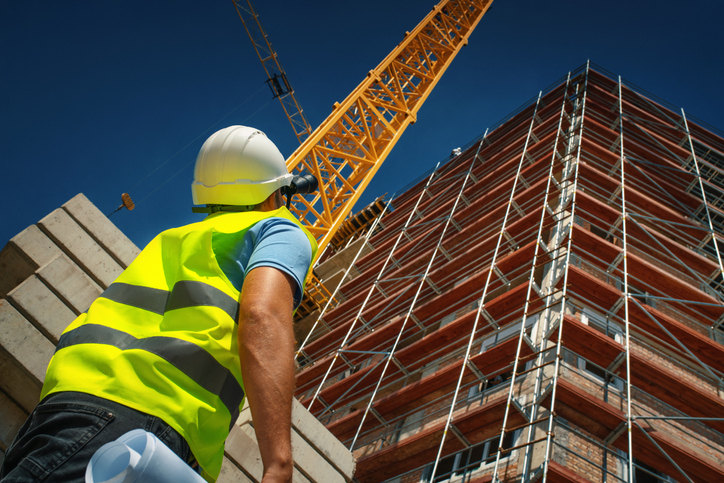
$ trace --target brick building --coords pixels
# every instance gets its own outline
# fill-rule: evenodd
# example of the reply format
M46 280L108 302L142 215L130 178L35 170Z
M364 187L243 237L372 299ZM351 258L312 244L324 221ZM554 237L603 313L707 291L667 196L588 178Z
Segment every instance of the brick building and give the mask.
M326 254L316 270L335 300L297 323L300 348L297 398L357 457L356 479L360 482L555 481L586 482L724 481L724 331L722 228L724 221L724 140L718 131L595 66L578 68L409 187L357 226L357 239Z

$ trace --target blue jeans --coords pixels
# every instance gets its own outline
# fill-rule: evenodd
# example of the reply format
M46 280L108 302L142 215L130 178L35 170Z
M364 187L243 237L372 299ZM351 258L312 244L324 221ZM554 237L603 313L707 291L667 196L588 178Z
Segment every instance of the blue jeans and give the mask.
M64 392L48 396L36 407L18 433L12 444L8 447L0 474L1 483L70 482L84 483L86 467L92 456L100 447L134 429L143 429L154 434L182 459L194 467L194 459L187 443L181 435L160 419L113 402L84 393Z

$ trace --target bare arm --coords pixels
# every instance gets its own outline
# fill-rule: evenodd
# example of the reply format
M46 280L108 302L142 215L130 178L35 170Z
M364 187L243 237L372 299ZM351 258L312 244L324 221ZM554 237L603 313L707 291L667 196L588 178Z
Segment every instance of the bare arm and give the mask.
M291 482L293 465L291 453L291 404L294 386L294 345L292 312L293 308L293 291L296 285L292 278L283 272L274 268L261 266L251 270L245 278L240 299L240 308L238 338L242 375L251 410L264 468L263 483Z

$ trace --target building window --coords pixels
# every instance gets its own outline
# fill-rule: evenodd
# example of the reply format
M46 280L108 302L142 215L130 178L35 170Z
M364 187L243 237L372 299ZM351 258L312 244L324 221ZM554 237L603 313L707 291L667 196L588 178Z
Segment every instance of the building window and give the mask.
M699 170L702 180L702 185L696 179L690 186L690 192L703 201L704 195L710 208L709 213L714 229L721 232L724 227L724 214L720 210L724 209L724 188L724 155L695 140L692 139L694 150L699 160ZM708 227L709 220L703 204L693 214L693 218L699 221L704 227ZM696 175L696 168L693 158L689 158L685 166L692 174ZM715 251L704 249L712 255L716 256ZM702 194L702 186L704 190Z
M449 314L442 319L439 327L440 329L452 322L456 319L456 314L454 311L453 313Z
M629 283L628 286L628 292L630 296L638 301L639 303L648 305L650 307L656 309L657 307L657 300L652 294L645 290L640 289L636 287ZM623 292L624 288L622 281L616 279L616 288Z
M312 362L312 360L307 356L303 353L301 353L297 356L296 361L300 369L306 366Z
M516 324L504 327L497 331L490 337L484 340L481 345L480 353L487 351L501 343L506 341L512 337L519 336L521 329L521 323L516 323ZM539 314L535 314L526 318L526 330L529 330L539 320Z
M400 438L401 432L406 421L405 419L400 419L395 425L393 430L391 434L382 438L383 443L386 442L389 444L393 444L398 442Z
M485 393L487 390L510 379L512 375L512 371L508 371L504 373L498 373L486 382L482 382L475 384L468 389L468 400L480 397L480 403L482 404ZM520 323L502 329L481 343L479 353L482 353L515 336L520 333ZM539 314L536 314L526 319L526 328L529 329L539 320ZM534 362L529 359L519 371L528 370Z
M711 332L713 332L713 339L721 344L724 344L724 323L716 325L715 324L715 329Z
M661 472L649 466L634 458L634 468L633 483L673 483L675 480Z
M617 325L600 315L585 308L581 316L581 322L611 338L620 344L624 344L624 334L622 329ZM623 390L623 382L620 378L614 377L606 372L605 370L581 357L578 357L578 368L609 386L619 390Z
M493 464L496 458L500 439L498 436L487 441L478 444L459 452L440 459L434 480L431 479L434 463L426 467L421 478L421 482L428 483L441 483L465 481L465 477L470 475L481 467ZM505 436L502 448L508 449L513 447L520 433L520 429ZM509 451L501 455L501 460L509 458L513 452Z
M365 368L371 364L373 360L373 357L370 357L365 360L359 364L347 368L343 372L336 376L333 376L328 379L326 384L330 385L341 380L346 378ZM344 359L348 364L352 364L345 359Z
M486 382L482 382L475 384L469 388L467 398L469 401L479 397L480 404L483 404L485 395L488 389L490 389L509 380L512 375L512 371L508 371L503 373L498 373ZM525 367L528 368L528 362Z
M723 299L723 289L722 291L724 281L721 276L717 274L717 275L707 282L700 282L700 289L704 292L716 299L719 300Z

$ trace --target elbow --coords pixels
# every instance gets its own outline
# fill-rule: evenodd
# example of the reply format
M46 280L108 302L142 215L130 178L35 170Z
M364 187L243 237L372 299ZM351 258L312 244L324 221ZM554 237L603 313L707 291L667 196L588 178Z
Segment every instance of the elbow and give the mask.
M251 303L241 304L239 308L239 323L240 327L245 326L250 326L268 323L276 317L277 315L273 309L269 304L255 303Z
M250 351L257 351L261 346L280 348L289 344L290 337L293 345L292 315L291 311L282 309L266 304L253 304L244 304L240 305L238 336L240 348Z

